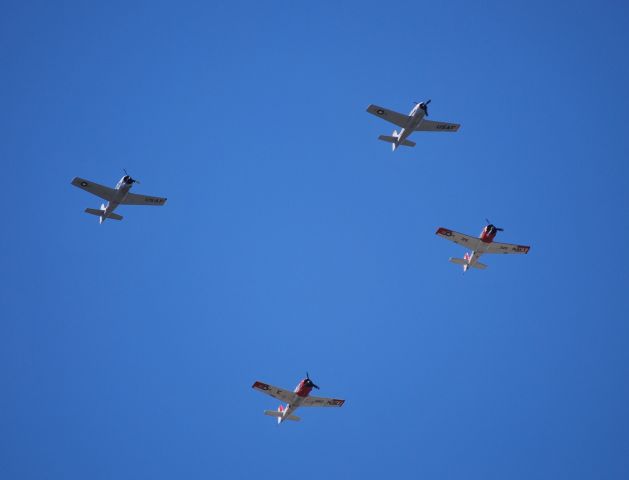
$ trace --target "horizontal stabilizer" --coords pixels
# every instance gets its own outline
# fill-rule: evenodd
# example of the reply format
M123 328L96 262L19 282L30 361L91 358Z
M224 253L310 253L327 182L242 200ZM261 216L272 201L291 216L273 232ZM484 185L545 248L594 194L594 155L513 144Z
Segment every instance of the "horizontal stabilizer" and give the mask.
M386 142L391 143L395 143L397 140L397 138L392 136L382 135L381 135L377 138L379 139Z
M282 412L277 411L273 410L265 410L264 413L266 415L278 418L282 418L283 416ZM283 418L288 420L297 421L301 421L300 417L294 415L290 415L286 417Z
M103 210L97 209L86 208L85 211L86 213L115 220L122 220L123 216L114 213L110 213L105 217L104 212Z
M460 258L454 258L452 257L448 259L452 263L454 263L460 265L466 265L467 263L468 262L464 259Z
M465 266L466 265L468 265L468 261L466 259L460 258L452 258L452 257L448 260L452 263ZM479 262L475 262L474 264L469 264L470 267L480 269L484 269L488 266L487 265Z
M86 208L85 211L86 213L98 216L102 216L104 211L97 209Z
M378 139L386 142L394 144L398 141L398 137L393 136L381 135L378 138ZM406 139L398 144L409 147L413 147L417 144L416 143Z
M487 266L488 265L478 262L475 263L470 265L471 267L484 270L485 268L486 270Z

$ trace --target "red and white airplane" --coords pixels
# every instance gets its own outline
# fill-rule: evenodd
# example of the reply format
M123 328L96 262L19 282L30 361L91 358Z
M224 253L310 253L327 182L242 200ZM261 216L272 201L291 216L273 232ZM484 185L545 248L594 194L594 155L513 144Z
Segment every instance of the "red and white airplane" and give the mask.
M456 264L462 265L464 272L470 267L484 269L488 266L477 261L482 254L527 254L531 246L492 242L498 231L503 231L503 229L496 227L487 220L487 224L478 238L466 235L441 227L435 233L441 237L463 246L471 249L471 253L465 253L464 258L450 258L449 261Z
M265 415L276 417L278 425L285 420L299 421L300 417L293 415L296 409L300 407L340 407L344 404L345 400L336 399L311 396L309 394L313 388L320 389L310 379L307 372L305 379L301 380L293 392L270 385L262 382L257 381L251 386L256 390L271 396L287 404L285 408L281 403L277 410L264 410Z

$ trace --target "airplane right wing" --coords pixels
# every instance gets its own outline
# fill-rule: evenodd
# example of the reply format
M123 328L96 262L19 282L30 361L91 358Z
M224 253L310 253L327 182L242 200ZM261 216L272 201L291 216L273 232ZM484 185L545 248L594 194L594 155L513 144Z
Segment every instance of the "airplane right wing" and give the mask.
M436 231L437 235L472 250L476 249L480 240L480 239L457 232L441 227Z
M433 121L425 119L415 128L415 131L438 131L455 132L459 130L460 124L449 123L445 122Z
M251 386L256 390L273 397L285 403L294 403L295 395L294 393L284 389L267 384L262 382L257 381Z
M399 127L404 128L407 124L410 117L408 115L399 113L376 105L372 104L368 106L367 111L372 114L392 123Z
M105 200L110 201L112 200L115 194L115 190L111 188L89 181L75 176L71 183L75 186L84 190Z
M484 253L509 254L527 254L530 249L530 246L527 246L512 244L493 242L488 244L486 248Z
M163 206L166 202L167 198L149 196L140 194L128 193L121 203L127 205L140 205Z
M311 396L307 396L303 401L300 406L307 407L340 407L344 405L345 400L329 398Z

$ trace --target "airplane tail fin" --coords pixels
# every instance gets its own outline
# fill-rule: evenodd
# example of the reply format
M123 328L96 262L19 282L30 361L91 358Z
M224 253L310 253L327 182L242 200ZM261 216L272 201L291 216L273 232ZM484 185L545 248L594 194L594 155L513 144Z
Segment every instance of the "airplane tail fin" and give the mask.
M283 416L283 407L284 406L280 405L277 411L271 410L265 410L264 413L265 415L275 417L277 418L277 423L279 424L285 419L287 419L293 421L301 421L300 417L294 415L290 415L286 417Z
M123 216L114 213L110 213L105 216L104 212L105 210L105 205L103 204L100 209L96 209L86 208L85 211L86 213L94 215L100 217L99 220L101 225L105 219L108 218L115 220L122 220Z
M465 258L452 258L452 257L448 260L452 263L458 264L463 266L465 272L469 267L480 269L485 269L488 265L478 262L473 263L475 264L469 264L467 259Z

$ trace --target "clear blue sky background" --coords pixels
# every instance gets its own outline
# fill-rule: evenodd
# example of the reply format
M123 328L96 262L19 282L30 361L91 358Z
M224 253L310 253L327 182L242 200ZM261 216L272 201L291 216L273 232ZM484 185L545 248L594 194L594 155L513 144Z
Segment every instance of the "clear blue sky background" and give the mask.
M4 2L0 19L0 109L3 223L0 304L0 477L4 479L344 478L503 479L629 479L628 153L629 17L626 2L76 2ZM169 197L165 208L122 207L123 221L101 225L82 210L101 201L69 185L75 175L113 186L124 168L143 182L134 191ZM488 270L463 273L446 260L465 251L433 235L438 225L477 235L487 217L505 229L499 240L532 245L529 256L487 256ZM458 134L416 134L417 148L395 152L376 138L394 127L364 112L369 102L408 112L414 100L433 99L430 118L463 124ZM292 389L308 369L322 395L346 398L343 409L301 410L302 422L278 425L261 412L279 403L250 389L256 379Z

